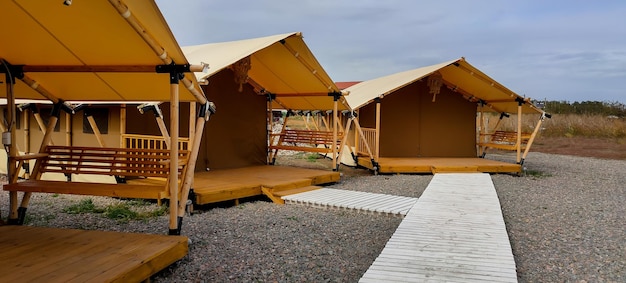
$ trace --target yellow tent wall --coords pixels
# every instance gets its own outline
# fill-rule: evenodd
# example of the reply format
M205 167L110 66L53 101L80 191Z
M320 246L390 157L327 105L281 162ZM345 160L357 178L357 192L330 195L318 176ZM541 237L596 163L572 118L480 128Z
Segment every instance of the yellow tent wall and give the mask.
M444 86L436 97L436 102L432 102L433 95L428 92L426 81L422 80L413 83L390 94L381 99L380 157L476 157L476 120L477 108L476 103L469 102L457 93L453 92ZM371 103L359 109L359 121L362 127L369 128L375 128L376 103Z
M217 108L217 113L210 118L206 125L198 158L196 170L236 168L241 167L266 164L267 156L266 115L267 102L265 96L257 95L249 84L243 85L243 92L238 91L239 85L235 83L233 72L229 69L225 69L211 77L209 85L203 87L205 93L210 101L214 102Z

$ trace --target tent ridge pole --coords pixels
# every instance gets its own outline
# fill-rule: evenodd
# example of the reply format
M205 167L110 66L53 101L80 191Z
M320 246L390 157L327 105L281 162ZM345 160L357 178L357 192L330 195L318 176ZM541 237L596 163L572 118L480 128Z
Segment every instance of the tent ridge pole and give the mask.
M165 64L169 64L173 63L173 59L167 54L167 50L159 44L156 40L147 30L143 24L139 22L137 18L133 16L127 5L120 0L109 0L110 4L115 7L118 12L143 39L155 53ZM180 79L188 90L190 90L195 97L197 101L203 104L207 101L206 97L200 92L194 88L192 82L184 76ZM178 87L178 82L176 84Z

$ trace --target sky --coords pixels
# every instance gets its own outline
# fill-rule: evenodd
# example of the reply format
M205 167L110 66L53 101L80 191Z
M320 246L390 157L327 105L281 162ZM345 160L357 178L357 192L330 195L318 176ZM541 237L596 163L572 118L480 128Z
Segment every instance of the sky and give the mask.
M427 1L402 0L177 0L155 0L181 46L239 40L292 32L302 32L305 41L317 59L334 81L362 81L464 57L471 64L516 93L537 100L626 102L626 1L536 0L515 1L485 0L449 0Z

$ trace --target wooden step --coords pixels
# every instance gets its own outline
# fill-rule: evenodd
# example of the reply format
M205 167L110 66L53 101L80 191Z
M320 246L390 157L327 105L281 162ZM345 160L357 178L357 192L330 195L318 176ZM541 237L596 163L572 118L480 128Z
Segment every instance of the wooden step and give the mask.
M284 200L282 198L283 196L295 194L314 190L322 188L318 186L300 186L302 187L297 187L295 188L276 191L266 187L262 187L261 191L275 203L280 204L285 204Z
M309 186L305 187L302 187L289 190L286 190L274 192L273 193L274 196L281 197L294 194L310 191L315 190L322 188L323 187L317 186Z

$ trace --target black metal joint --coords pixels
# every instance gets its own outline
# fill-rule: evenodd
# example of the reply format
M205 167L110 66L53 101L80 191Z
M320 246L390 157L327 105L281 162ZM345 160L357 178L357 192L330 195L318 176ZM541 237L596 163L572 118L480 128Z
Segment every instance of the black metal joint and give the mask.
M13 65L2 59L4 68L0 68L0 73L5 73L8 82L10 78L12 84L15 84L15 79L17 78L21 79L24 77L24 73L23 69L24 65Z
M61 109L63 108L64 104L65 103L61 100L60 100L56 103L55 103L52 109L51 116L53 116L57 118L61 117L60 116Z
M329 95L327 96L332 96L334 101L338 101L339 99L342 95L342 93L340 92L332 92L327 94Z
M527 102L521 97L516 97L515 101L518 102L518 106L521 106Z
M267 100L271 102L272 101L276 99L276 94L274 94L270 92L265 92L265 93L267 96Z
M83 115L84 117L88 117L93 116L92 110L88 108L84 108L86 109L83 109Z
M509 118L510 116L508 113L504 112L503 111L500 115L500 119L501 121L504 117Z
M178 216L177 221L177 227L178 235L180 235L182 230L183 217L182 216Z
M168 235L180 235L180 230L178 229L169 229Z
M177 74L182 73L191 72L189 64L176 64L172 62L171 64L157 65L155 69L156 73L162 73Z
M18 221L17 225L23 225L25 221L26 214L27 208L25 207L18 207Z
M189 194L188 195L188 199L192 201L192 204L196 204L197 203L196 199L196 195L193 188L190 188Z

